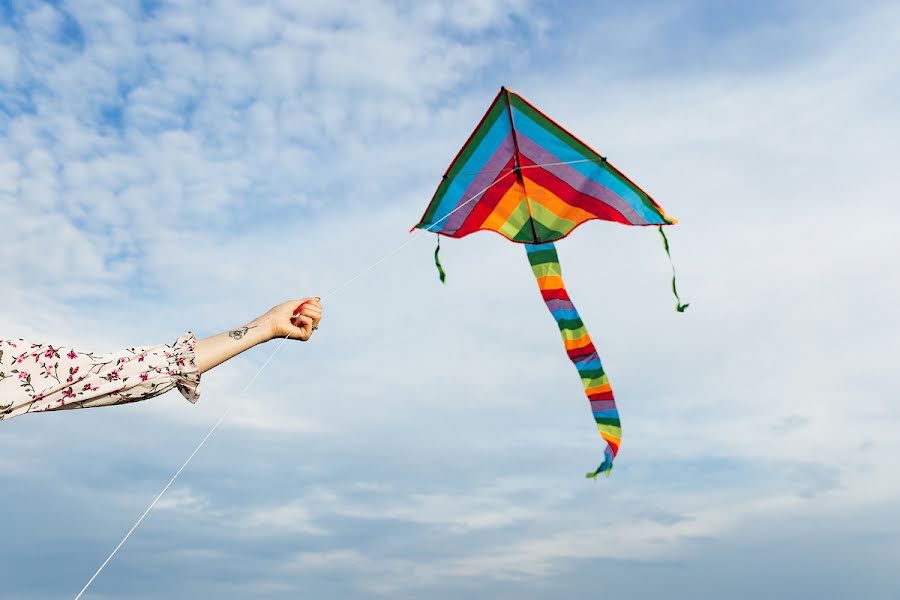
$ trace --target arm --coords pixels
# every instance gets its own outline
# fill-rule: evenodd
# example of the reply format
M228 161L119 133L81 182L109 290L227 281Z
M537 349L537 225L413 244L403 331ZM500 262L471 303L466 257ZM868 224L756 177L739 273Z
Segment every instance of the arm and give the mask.
M273 339L286 337L303 341L308 341L317 327L322 315L321 304L319 298L305 298L280 304L261 316L238 328L196 341L194 352L200 373L204 373L231 358L256 345Z
M114 354L99 354L42 344L33 344L20 339L0 339L0 421L25 413L105 406L141 401L177 388L189 401L196 402L199 397L200 374L257 344L276 338L288 338L307 341L317 327L322 314L320 301L314 297L282 303L244 326L199 341L190 333L184 334L173 344L141 348L130 348Z

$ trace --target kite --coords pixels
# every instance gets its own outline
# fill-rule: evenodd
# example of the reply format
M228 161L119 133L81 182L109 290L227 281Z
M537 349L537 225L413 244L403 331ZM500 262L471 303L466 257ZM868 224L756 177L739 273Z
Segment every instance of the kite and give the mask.
M587 330L565 288L554 242L568 235L580 225L591 220L611 221L633 226L657 226L668 255L670 246L661 227L677 223L645 192L597 153L517 94L502 86L490 107L450 165L419 223L410 230L421 229L438 234L438 245L433 256L442 282L446 280L439 256L441 235L458 239L480 230L494 231L512 241L524 244L527 256L544 301L559 328L568 357L578 370L597 428L606 445L602 464L586 477L609 474L621 443L621 422L609 380ZM687 309L678 296L673 268L672 288L678 313Z

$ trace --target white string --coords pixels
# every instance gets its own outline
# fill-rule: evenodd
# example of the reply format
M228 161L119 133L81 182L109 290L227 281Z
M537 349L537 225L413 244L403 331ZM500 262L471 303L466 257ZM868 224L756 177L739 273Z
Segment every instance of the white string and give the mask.
M567 161L529 165L501 169L501 171L515 171L517 168L522 170L531 168L566 165L572 164L589 162L594 163L600 163L607 162L606 157L601 157L598 159L582 159ZM454 177L461 176L478 175L486 171L483 169L479 171L460 172L453 175Z
M126 534L73 600L79 600L86 591L157 503L170 487L224 420L234 407L228 407L189 456ZM336 294L404 248L412 242L411 238L322 298L324 300ZM442 218L425 229L429 231L471 202L485 193L491 187L513 173L509 172L494 181L482 190L472 196ZM281 340L281 342L249 381L240 393L242 395L247 392L250 387L272 360L290 336L290 334Z

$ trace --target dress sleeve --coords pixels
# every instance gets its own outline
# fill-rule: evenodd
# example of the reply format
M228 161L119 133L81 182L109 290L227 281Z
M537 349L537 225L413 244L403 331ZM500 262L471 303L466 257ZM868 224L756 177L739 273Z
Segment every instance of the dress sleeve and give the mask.
M188 332L178 338L174 344L129 349L113 354L98 354L45 344L30 343L20 339L0 339L0 420L26 413L112 405L141 401L177 388L186 399L194 404L199 398L200 373L194 355L195 336Z

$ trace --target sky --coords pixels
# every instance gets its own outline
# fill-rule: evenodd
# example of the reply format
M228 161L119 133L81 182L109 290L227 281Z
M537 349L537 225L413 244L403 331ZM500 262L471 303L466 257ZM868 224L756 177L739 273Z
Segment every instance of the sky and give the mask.
M326 295L323 324L310 343L286 344L247 393L239 393L275 347L261 346L204 375L196 407L174 393L129 406L21 416L0 425L0 497L5 514L0 550L3 599L73 598L225 409L233 411L83 598L517 598L799 598L900 598L900 479L896 474L900 338L897 221L900 216L900 8L894 2L548 2L509 0L325 2L20 2L0 0L0 334L99 350L173 341L187 329L202 337L235 327L289 298ZM623 445L610 479L585 480L603 452L578 381L519 246L486 232L441 244L447 284L440 285L433 264L434 236L407 230L416 223L447 166L502 84L512 88L603 153L681 222L668 230L687 313L675 313L666 258L656 231L593 221L558 245L566 282L609 372L623 418ZM383 263L342 287L376 261L406 243Z

